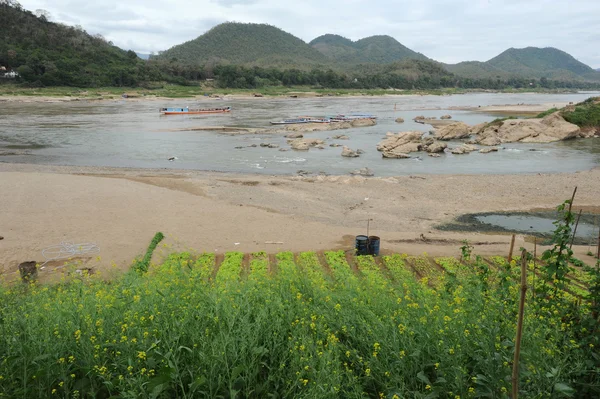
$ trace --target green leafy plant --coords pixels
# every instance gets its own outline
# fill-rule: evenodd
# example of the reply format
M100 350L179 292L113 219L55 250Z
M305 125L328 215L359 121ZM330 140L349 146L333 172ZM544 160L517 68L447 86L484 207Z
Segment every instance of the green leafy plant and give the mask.
M135 259L132 269L137 272L141 274L145 273L148 271L151 259L154 251L158 245L164 238L163 233L157 232L153 238L143 258L141 259Z
M574 219L574 215L570 210L571 200L567 200L562 204L557 207L558 219L553 223L556 227L551 240L553 247L545 251L542 256L542 260L546 263L543 269L545 270L545 283L553 283L556 290L565 288L565 284L569 282L567 275L570 271L569 260L572 258L573 252L570 248L570 242L572 234L572 226Z

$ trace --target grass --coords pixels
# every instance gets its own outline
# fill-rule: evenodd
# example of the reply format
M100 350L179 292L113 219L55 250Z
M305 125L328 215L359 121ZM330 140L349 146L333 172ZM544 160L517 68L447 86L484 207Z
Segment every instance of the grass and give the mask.
M597 128L600 127L600 97L596 97L594 98L590 98L583 102L576 105L574 110L564 110L563 115L564 119L581 127L593 127Z
M52 286L29 284L0 285L0 397L94 397L155 398L188 397L258 398L269 397L344 398L467 398L484 397L509 398L518 293L518 266L500 257L491 258L491 280L483 281L476 263L462 263L454 258L435 258L439 268L426 256L386 255L378 261L371 257L352 257L350 264L344 252L326 252L322 259L311 251L296 255L285 251L270 259L263 251L249 255L248 273L243 272L244 253L228 252L215 274L215 254L174 253L161 264L151 264L146 274L133 271L108 283L98 274L69 279ZM593 348L582 343L580 324L566 321L564 308L585 312L587 304L568 292L559 292L560 302L528 296L521 361L520 392L523 397L596 397L600 391L600 378L593 366L600 342ZM436 278L417 280L406 261L422 273Z

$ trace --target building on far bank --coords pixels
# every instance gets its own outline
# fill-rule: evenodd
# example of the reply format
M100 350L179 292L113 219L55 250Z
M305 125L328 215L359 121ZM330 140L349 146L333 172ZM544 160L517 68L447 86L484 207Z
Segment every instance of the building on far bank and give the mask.
M19 76L18 72L14 71L10 71L6 72L5 73L6 69L2 70L0 67L0 77L2 78L13 79L19 77ZM2 68L4 68L3 66Z

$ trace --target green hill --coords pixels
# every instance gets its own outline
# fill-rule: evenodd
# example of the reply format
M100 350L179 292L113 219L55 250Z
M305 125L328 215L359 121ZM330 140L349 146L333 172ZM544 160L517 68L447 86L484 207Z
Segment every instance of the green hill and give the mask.
M315 39L308 44L319 51L335 63L354 64L361 64L368 63L383 64L408 59L425 60L429 60L427 57L408 48L400 43L395 39L386 35L371 36L354 42L348 39L338 35L326 34Z
M49 22L44 15L38 16L24 9L14 0L0 1L0 24L1 28L0 53L0 65L17 71L25 81L40 85L94 86L133 85L138 83L140 69L144 63L133 51L126 51L114 46L99 36L91 36L80 28Z
M494 78L507 78L510 74L507 72L484 62L474 61L466 61L454 65L448 64L444 65L448 71L460 76L464 76L477 79Z
M546 48L529 47L521 49L511 48L486 62L464 62L453 65L447 65L448 70L460 76L480 78L513 77L534 78L538 79L543 78L564 81L600 81L600 73L577 60L566 52L550 47Z
M242 65L253 65L275 67L289 67L304 68L329 63L327 58L300 39L276 27L264 24L251 24L227 22L216 26L204 34L195 39L173 47L152 58L163 59L175 59L181 62L203 64L209 62Z

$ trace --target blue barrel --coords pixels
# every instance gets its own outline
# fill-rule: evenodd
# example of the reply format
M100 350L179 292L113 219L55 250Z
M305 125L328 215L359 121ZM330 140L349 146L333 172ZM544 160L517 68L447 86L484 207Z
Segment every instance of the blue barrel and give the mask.
M368 237L364 235L357 235L356 238L355 243L355 247L356 255L368 255L369 251L368 244Z
M379 256L380 250L380 237L376 236L369 236L368 239L368 254L374 256Z

